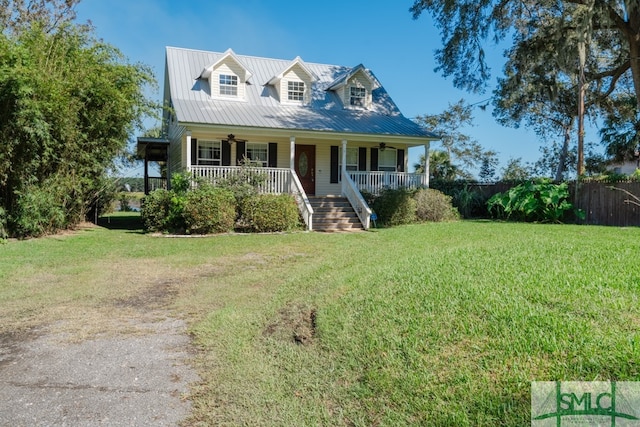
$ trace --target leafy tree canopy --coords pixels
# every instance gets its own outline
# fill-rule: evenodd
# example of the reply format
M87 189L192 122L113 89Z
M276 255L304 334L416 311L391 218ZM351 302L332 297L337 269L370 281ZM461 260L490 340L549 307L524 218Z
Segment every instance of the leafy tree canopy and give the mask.
M117 158L125 149L130 135L142 125L142 119L156 110L156 106L144 96L144 87L155 83L152 73L147 66L129 64L116 48L96 40L90 27L63 22L50 27L52 22L62 22L56 14L46 15L48 19L35 18L27 24L14 17L24 16L20 10L7 18L12 25L11 30L0 33L0 229L4 223L11 234L18 236L36 235L77 223L92 209L100 208L99 198L106 190L107 174ZM46 6L50 1L28 3ZM55 2L71 7L75 2ZM15 5L24 5L24 2L8 2Z
M442 152L446 153L446 159L434 159L444 166L442 178L451 174L455 174L456 178L463 178L468 179L472 177L472 169L480 168L484 160L494 165L497 161L496 153L490 150L486 150L474 139L462 131L463 127L473 126L473 107L462 99L454 104L450 104L447 110L439 114L416 116L415 121L425 128L441 136Z

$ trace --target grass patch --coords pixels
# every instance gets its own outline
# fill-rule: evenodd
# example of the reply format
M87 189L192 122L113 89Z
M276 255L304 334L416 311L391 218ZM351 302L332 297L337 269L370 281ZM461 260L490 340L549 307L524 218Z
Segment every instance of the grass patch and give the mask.
M93 228L74 235L13 242L0 246L0 332L84 316L98 320L163 308L187 320L200 353L195 363L204 381L192 390L194 411L187 425L320 425L343 426L398 425L463 426L530 425L530 380L640 380L640 273L635 265L640 248L640 229L483 222L459 222L416 225L351 234L296 233L273 235L223 235L206 238L156 238L127 227Z

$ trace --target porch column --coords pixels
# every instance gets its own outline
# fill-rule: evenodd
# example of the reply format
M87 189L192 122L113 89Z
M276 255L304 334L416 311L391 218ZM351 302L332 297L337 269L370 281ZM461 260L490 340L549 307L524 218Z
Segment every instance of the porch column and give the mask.
M295 136L290 136L290 168L292 171L295 170Z
M145 145L145 149L144 168L144 194L147 195L149 194L149 189L150 191L149 185L148 164L148 145Z
M346 150L347 146L347 140L343 138L342 142L341 165L341 178L342 176L341 183L342 193L343 197L346 194L344 190L345 185L345 181L344 178L346 175L347 171L346 166L347 154Z
M430 146L430 142L428 142L424 144L424 154L425 158L424 163L424 171L423 185L428 188L430 184L430 174L429 170L430 166L429 152Z
M191 131L187 131L186 134L186 169L188 172L191 168L191 139L192 135Z

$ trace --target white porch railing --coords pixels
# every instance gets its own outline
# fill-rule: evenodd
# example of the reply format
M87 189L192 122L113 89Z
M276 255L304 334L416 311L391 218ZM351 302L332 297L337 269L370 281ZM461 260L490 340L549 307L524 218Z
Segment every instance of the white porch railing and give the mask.
M369 230L372 211L362 196L354 181L348 174L344 174L342 181L342 193L349 201L359 218L365 230Z
M258 184L258 191L264 193L281 194L290 192L291 184L291 170L282 168L266 168L262 167L250 168L245 168L237 166L191 166L190 169L193 177L203 179L213 183L221 179L228 178L246 171L266 177Z
M259 192L273 194L292 194L295 198L308 230L312 230L312 220L313 210L301 184L297 176L293 170L285 168L270 168L260 167L250 168L235 166L190 166L190 172L195 179L202 179L214 183L220 180L236 176L243 172L248 172L265 178L257 181L257 188Z
M289 170L291 178L291 184L290 191L294 196L298 205L298 207L305 222L308 231L312 231L312 220L314 211L307 197L306 193L303 188L301 183L294 170Z
M371 171L366 172L348 171L348 173L360 191L366 191L373 194L377 194L381 190L385 188L395 189L402 188L414 189L427 186L426 175L424 174L397 172Z

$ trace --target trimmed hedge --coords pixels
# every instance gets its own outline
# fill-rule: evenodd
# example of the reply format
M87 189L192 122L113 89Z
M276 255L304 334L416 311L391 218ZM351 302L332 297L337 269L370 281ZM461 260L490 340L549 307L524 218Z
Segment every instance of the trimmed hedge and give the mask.
M285 194L278 195L272 194L255 194L255 195L244 197L241 202L240 209L242 222L248 226L250 230L257 232L267 232L288 231L299 228L301 223L298 208L295 200L293 196Z
M154 232L155 231L169 231L170 225L171 199L176 195L172 192L164 189L157 189L144 197L141 207L141 219L145 230Z
M440 191L429 188L417 190L414 196L416 203L416 216L418 221L428 221L432 222L451 221L460 219L460 215L457 209L452 206L452 197L446 195Z
M230 190L223 188L218 188L207 185L202 185L196 189L186 193L183 209L183 217L185 222L186 232L190 234L200 234L219 233L232 231L234 227L236 215L236 206L234 194Z

